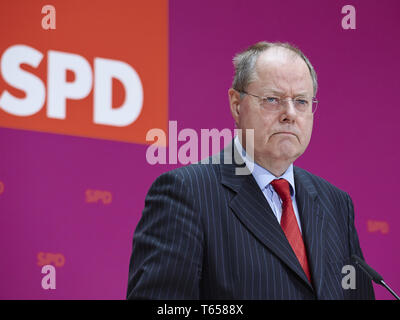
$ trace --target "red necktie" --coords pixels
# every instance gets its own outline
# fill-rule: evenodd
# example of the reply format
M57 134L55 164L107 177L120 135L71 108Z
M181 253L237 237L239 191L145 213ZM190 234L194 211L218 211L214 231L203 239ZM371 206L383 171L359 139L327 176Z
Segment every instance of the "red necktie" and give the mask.
M282 209L281 226L291 246L303 269L309 281L311 282L310 272L307 260L307 256L304 244L294 211L291 198L289 187L289 183L284 179L276 179L271 182L271 184L280 197L282 201Z

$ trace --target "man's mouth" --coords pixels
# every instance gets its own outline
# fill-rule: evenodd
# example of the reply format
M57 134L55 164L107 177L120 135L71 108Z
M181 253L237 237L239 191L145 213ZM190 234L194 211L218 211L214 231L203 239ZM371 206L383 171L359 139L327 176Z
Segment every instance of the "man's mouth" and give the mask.
M290 132L278 132L273 134L283 134L296 136L294 133Z

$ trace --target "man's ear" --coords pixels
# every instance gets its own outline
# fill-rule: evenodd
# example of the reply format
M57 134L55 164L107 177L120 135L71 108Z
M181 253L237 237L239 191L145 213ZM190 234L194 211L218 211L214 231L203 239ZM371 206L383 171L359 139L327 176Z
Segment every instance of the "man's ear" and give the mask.
M229 100L231 113L234 120L237 125L239 123L240 113L240 93L232 88L231 87L228 91Z

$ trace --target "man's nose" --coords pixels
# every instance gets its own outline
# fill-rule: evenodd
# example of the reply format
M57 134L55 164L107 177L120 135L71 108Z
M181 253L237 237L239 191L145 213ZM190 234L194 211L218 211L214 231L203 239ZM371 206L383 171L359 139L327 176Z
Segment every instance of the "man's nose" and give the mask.
M290 98L282 100L282 115L286 117L282 119L288 119L290 120L295 118L297 114L297 111L295 107L294 101Z

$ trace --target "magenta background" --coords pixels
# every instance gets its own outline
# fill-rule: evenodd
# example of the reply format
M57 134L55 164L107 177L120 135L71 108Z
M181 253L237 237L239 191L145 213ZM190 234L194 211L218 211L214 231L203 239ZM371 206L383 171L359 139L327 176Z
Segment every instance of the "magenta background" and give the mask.
M229 111L227 91L231 84L233 72L231 60L235 53L260 40L291 42L303 50L315 67L319 80L319 108L316 114L313 136L308 150L295 164L323 177L351 195L355 205L357 229L366 260L376 269L395 290L400 291L399 225L398 192L399 127L400 107L398 96L400 86L399 1L349 1L248 1L201 1L171 0L169 7L170 48L169 119L178 121L178 129L232 128L233 124ZM144 206L144 198L151 183L159 174L176 166L148 165L145 158L146 146L141 145L10 129L0 128L0 178L5 188L0 197L0 299L125 299L132 234ZM57 290L42 290L40 268L37 264L37 253L42 252L63 253L66 259L64 267L57 267ZM341 8L349 3L356 7L357 30L343 30L341 26ZM85 202L85 189L107 190L112 193L112 204ZM367 220L385 221L389 226L389 233L368 232ZM376 298L391 299L391 295L375 285Z

